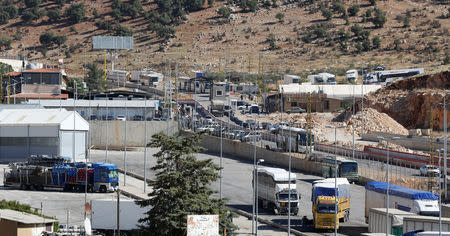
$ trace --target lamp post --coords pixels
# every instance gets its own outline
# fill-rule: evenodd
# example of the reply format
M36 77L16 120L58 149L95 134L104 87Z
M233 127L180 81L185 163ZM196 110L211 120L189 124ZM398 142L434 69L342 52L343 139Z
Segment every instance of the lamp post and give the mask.
M255 222L255 210L256 206L255 205L256 187L255 181L253 181L253 192L252 215L252 234L254 234ZM256 138L254 138L254 143L253 141L254 149L254 167L255 169L257 165L256 154ZM253 179L256 180L256 177L257 173L255 172L254 171Z
M222 128L223 130L222 120L220 123L220 161L219 178L219 191L220 199L222 199L222 176L223 160L222 156L223 157L223 139Z
M335 155L334 153L335 165L334 167L335 171L335 182L334 180L335 186L335 212L334 210L335 216L334 231L334 235L337 235L337 231L338 217L337 218L338 211L338 207L337 180L338 173L337 156L337 129L340 128L345 128L346 126L347 125L344 125L340 126L325 126L328 128L334 128L335 140L334 145L335 143Z
M259 164L264 162L264 159L259 159L256 163L255 176L256 180L255 189L255 196L256 196L254 200L256 205L256 213L255 228L255 232L257 236L258 234L258 166Z
M443 97L443 103L439 103L437 104L443 105L444 115L444 146L443 153L444 163L443 161L444 169L444 196L446 200L448 198L447 193L447 111L446 106L447 108L446 96L450 94L450 93L446 93Z
M386 196L386 236L390 235L389 234L388 230L389 222L389 199L389 188L390 190L389 181L389 140L381 136L378 136L377 139L381 141L382 140L384 140L386 143L387 150L386 169L386 186L387 184ZM399 137L392 137L392 141L393 140L401 139Z
M292 140L291 133L291 127L289 127L289 155L288 172L289 170L288 177L288 215L288 236L290 236L290 232L291 224L290 226L291 221L290 217L291 213L291 162L292 158L291 149L291 138Z
M439 168L438 177L438 188L439 206L439 236L441 236L442 232L442 221L441 204L441 198L442 194L441 193L441 168L440 164L441 156L441 151L445 151L442 149L438 149L436 150L438 153L438 170Z

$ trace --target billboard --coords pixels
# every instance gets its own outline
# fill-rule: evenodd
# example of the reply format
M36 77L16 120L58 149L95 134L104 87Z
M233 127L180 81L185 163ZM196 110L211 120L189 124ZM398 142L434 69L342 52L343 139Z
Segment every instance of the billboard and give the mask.
M187 236L218 236L219 234L219 216L217 215L188 215L187 220Z
M128 50L133 49L134 45L133 37L110 36L94 36L92 37L93 45L93 49L96 50Z

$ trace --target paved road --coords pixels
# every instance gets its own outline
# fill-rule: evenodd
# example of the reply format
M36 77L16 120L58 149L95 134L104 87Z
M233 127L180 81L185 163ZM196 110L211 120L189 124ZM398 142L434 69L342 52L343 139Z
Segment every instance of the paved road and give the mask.
M252 196L251 175L253 166L252 162L245 161L229 156L224 156L223 161L223 182L222 186L223 192L223 196L229 199L229 204L234 207L244 210L248 212L252 212L251 203ZM305 232L309 232L313 235L311 227L303 226L300 219L304 216L312 219L311 204L311 183L315 180L322 178L321 177L295 172L297 175L297 188L301 194L302 198L299 205L300 211L298 216L291 217L291 225L296 229ZM359 235L360 232L366 230L367 225L364 222L364 187L352 184L351 188L352 196L350 221L342 224L342 233L350 235ZM127 170L143 175L143 153L141 149L140 151L127 151ZM122 168L123 166L123 152L117 151L108 151L108 160ZM287 216L280 216L272 215L260 208L260 215L264 218L272 220L274 222L287 225ZM155 178L155 173L148 168L155 165L155 159L151 156L158 150L153 148L147 148L148 161L147 172L149 178ZM104 150L91 150L91 156L93 161L103 161L105 157ZM217 155L206 153L201 153L196 155L200 159L204 159L211 158L218 165L220 159ZM216 183L212 184L212 188L219 190L219 185L217 181Z

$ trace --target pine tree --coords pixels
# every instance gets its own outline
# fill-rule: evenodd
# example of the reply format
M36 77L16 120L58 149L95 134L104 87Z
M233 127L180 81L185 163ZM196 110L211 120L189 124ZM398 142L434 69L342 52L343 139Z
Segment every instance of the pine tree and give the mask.
M156 172L156 180L150 181L149 185L154 190L148 194L149 199L137 202L142 207L150 206L152 207L146 214L145 218L140 219L142 233L146 235L185 235L187 220L187 215L212 214L218 214L220 217L220 227L222 232L225 226L227 233L232 233L237 227L231 223L231 214L225 204L226 200L222 199L212 198L211 195L216 192L209 188L210 184L220 178L217 172L220 168L209 159L205 160L197 160L194 154L204 149L195 145L201 140L201 134L196 134L187 137L181 136L168 136L162 133L152 135L152 140L149 144L150 147L156 147L161 150L153 156L157 158L157 164L151 169Z

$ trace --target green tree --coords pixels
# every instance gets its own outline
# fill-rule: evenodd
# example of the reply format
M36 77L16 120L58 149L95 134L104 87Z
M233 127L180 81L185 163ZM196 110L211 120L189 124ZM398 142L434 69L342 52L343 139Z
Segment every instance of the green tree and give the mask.
M275 17L276 17L276 20L277 18L279 22L282 23L284 22L285 14L280 12L278 13L277 13Z
M54 9L47 11L47 15L49 23L50 22L54 22L58 21L61 17L61 13L59 8L55 8L57 9Z
M142 207L150 206L152 207L139 222L142 223L141 228L142 233L146 235L181 235L185 234L187 225L187 215L218 214L220 218L219 223L221 233L224 229L231 235L237 227L231 222L232 214L225 205L225 199L212 198L211 195L216 192L208 187L219 178L218 171L220 168L209 159L205 160L199 160L193 155L204 149L195 145L201 140L201 134L194 134L191 136L168 136L162 133L159 133L152 136L149 146L160 149L154 156L158 163L151 169L156 172L156 179L149 182L149 186L154 190L148 194L149 199L136 202Z
M405 28L409 28L410 26L410 17L406 16L403 20L403 25L404 23L403 27Z
M97 64L91 63L90 63L86 65L87 71L87 77L85 81L89 90L95 90L99 91L103 89L105 84L104 77L104 71L98 67L97 68Z
M85 14L86 12L84 3L81 3L77 4L72 4L67 8L65 12L65 16L68 17L69 21L76 24L77 23L81 22L85 17Z
M133 35L133 31L125 26L123 26L117 23L113 30L114 30L114 36L131 36Z
M362 41L362 45L363 51L367 51L366 52L371 50L371 43L369 39L370 38L366 38Z
M41 0L26 0L24 1L26 8L32 8L39 7L40 3L41 5Z
M444 65L450 64L450 56L447 54L444 59L443 62Z
M3 10L8 13L9 17L9 19L12 19L17 17L18 13L18 9L13 5L8 5L4 7Z
M223 18L228 19L230 17L231 13L231 9L228 7L223 6L219 8L218 11L218 15Z
M375 6L376 4L376 0L369 0L369 2L371 6Z
M401 41L399 39L395 39L394 42L394 49L397 51L402 51L401 45Z
M377 49L381 47L381 40L379 36L377 36L373 38L372 41L373 48Z
M359 24L355 24L350 28L351 32L353 32L355 37L360 37L363 31L363 29Z
M333 11L337 14L341 14L341 16L344 16L346 14L346 10L344 4L341 2L338 1L334 2L332 7Z
M372 21L376 28L383 28L384 24L386 23L387 19L384 12L379 9L375 9L375 14L372 20Z
M360 9L360 6L358 5L354 5L350 6L347 10L347 11L350 17L351 16L356 16L358 13Z
M332 12L331 10L325 8L324 7L321 11L323 17L325 17L327 21L331 20L332 18L333 13Z
M13 71L13 69L11 65L3 63L0 62L0 74L3 74L8 73ZM6 209L4 208L3 208L3 201L4 201L6 200L2 200L2 203L0 207L2 209Z
M9 21L9 14L7 12L1 11L0 12L0 24L7 24Z
M39 42L42 43L40 44L46 47L50 47L53 43L53 38L55 37L53 33L51 32L45 31L47 32L42 33L39 38Z
M24 11L23 12L21 18L24 22L30 22L36 20L40 18L39 12L38 12L37 8L30 9L28 9Z
M0 50L9 50L11 49L11 45L12 41L11 39L5 36L1 36L0 39Z

